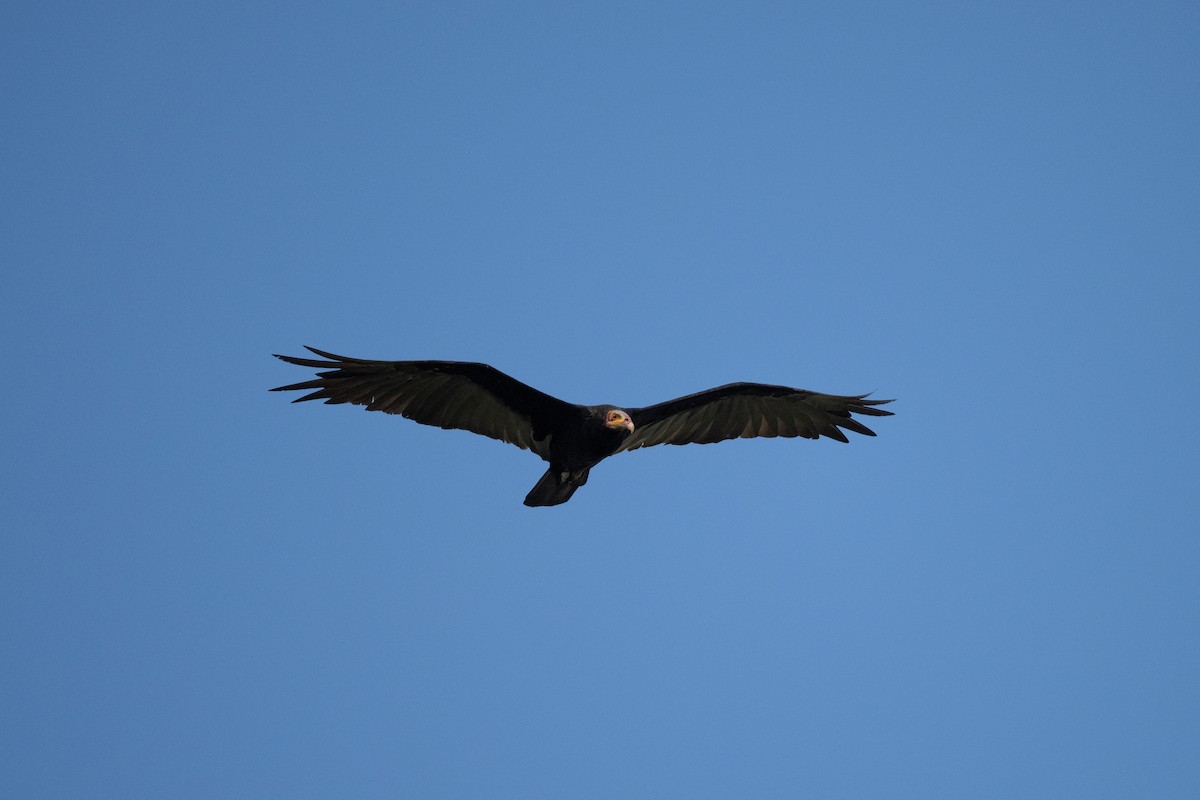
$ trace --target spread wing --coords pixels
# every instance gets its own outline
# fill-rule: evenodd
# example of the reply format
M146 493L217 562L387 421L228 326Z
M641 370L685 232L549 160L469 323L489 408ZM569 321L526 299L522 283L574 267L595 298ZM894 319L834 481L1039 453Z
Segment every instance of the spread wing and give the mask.
M850 415L887 416L893 413L875 407L892 401L867 399L867 395L839 396L780 386L749 383L734 383L643 408L627 409L636 428L619 449L626 450L661 444L711 443L734 438L769 437L801 437L817 439L823 436L847 442L843 429L870 436L876 434Z
M349 403L364 406L369 410L401 415L420 423L450 429L462 429L531 450L540 455L547 433L554 429L557 421L570 414L574 406L530 387L486 364L448 361L387 361L355 359L305 347L325 360L277 355L284 362L323 370L316 379L275 388L270 391L314 390L294 401L323 400L327 404Z

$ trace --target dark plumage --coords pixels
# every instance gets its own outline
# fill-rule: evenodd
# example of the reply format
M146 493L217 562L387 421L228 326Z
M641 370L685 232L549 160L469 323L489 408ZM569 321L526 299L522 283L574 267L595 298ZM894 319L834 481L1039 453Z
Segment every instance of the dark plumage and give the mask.
M892 401L867 399L867 395L835 396L775 385L734 383L642 408L621 408L609 405L589 406L571 404L541 392L485 364L447 361L383 361L349 358L306 347L325 360L277 355L284 362L322 370L315 379L271 389L275 391L312 390L293 402L322 399L328 404L348 403L365 406L367 410L398 414L420 423L450 429L464 429L532 451L551 465L523 502L531 507L564 504L587 479L590 468L613 453L660 444L710 443L740 437L827 437L847 442L843 429L870 436L876 434L850 415L887 416L893 413L876 407Z

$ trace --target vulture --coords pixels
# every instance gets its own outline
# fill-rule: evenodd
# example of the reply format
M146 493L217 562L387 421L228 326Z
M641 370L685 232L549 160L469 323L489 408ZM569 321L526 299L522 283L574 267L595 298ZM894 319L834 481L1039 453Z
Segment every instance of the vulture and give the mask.
M877 407L893 401L868 399L868 395L838 396L782 386L743 382L728 384L646 407L631 408L608 405L574 405L537 390L486 364L437 360L391 361L350 358L305 346L319 359L274 354L284 362L321 371L311 380L278 387L270 391L308 391L292 402L322 400L327 404L351 404L404 417L426 425L465 430L530 450L550 465L523 502L528 506L552 506L564 503L588 480L590 468L615 453L661 444L706 444L734 438L777 437L829 438L848 442L842 429L869 436L876 434L851 415L892 416L892 412Z

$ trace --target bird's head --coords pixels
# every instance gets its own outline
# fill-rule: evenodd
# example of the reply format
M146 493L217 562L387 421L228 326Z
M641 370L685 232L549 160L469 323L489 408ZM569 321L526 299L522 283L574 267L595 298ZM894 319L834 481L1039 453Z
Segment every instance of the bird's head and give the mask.
M607 428L615 430L623 430L631 434L635 428L632 420L628 413L619 409L610 409L605 412L604 419L604 423Z

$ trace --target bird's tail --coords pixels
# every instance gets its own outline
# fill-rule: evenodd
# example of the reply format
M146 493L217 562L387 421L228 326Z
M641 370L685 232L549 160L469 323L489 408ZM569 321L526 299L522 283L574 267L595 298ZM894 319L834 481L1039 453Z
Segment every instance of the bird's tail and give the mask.
M571 473L563 473L551 467L539 480L524 500L525 506L552 506L564 503L571 498L576 489L587 482L588 470Z

